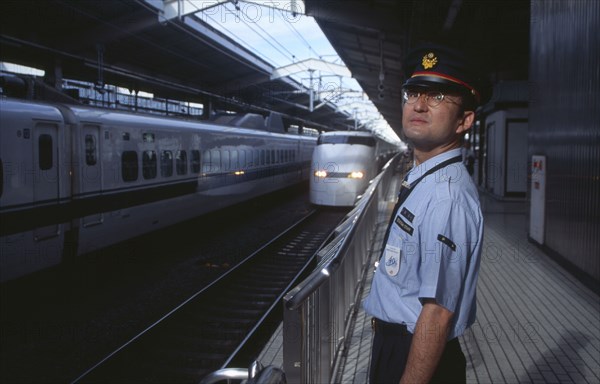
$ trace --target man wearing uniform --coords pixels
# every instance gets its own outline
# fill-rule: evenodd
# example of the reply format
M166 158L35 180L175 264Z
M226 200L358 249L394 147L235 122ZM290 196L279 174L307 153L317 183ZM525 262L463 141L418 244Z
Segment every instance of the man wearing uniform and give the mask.
M457 52L447 47L428 45L413 51L405 63L408 79L402 87L403 105L403 136L414 149L414 166L406 176L383 243L383 249L369 294L364 303L365 311L373 317L374 336L370 372L370 383L450 383L466 381L466 361L457 338L474 322L476 305L475 294L482 246L483 222L477 190L462 161L461 150L462 138L474 121L476 107L481 101L477 72L470 68L471 63Z

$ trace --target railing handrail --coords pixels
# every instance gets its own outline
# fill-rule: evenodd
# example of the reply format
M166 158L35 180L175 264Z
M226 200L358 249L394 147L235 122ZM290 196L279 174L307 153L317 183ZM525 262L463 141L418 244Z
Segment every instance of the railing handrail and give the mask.
M320 268L314 271L285 296L284 300L286 308L290 310L296 309L313 293L320 287L337 268L351 243L351 240L356 230L357 225L351 225L350 227L339 234L331 241L333 242L341 238L342 242L337 251L326 259ZM368 205L372 204L374 192L383 178L383 176L387 170L396 160L399 154L392 159L383 167L381 172L376 176L366 190L361 200L351 212L357 211L352 224L359 222L367 211ZM368 201L363 199L367 197Z
M213 372L208 375L201 380L199 384L214 384L220 382L224 380L244 380L248 379L249 373L248 375L249 370L244 368L225 368Z
M380 202L384 201L396 165L401 156L397 154L371 182L361 199L334 232L332 240L319 251L318 255L321 259L316 268L310 275L286 294L283 300L284 307L283 342L284 368L289 383L312 384L330 382L337 374L341 356L348 344L349 322L358 305L357 301L360 283L368 266L368 261L375 250L369 246L379 218Z
M338 249L334 252L329 252L329 257L325 260L320 268L314 271L285 296L284 300L287 309L292 310L296 309L327 280L330 275L335 272L340 264L342 259L350 245L357 226L352 224L350 227L339 234L331 242L341 239L341 245L331 249ZM363 200L368 195L368 201L361 201L356 207L360 207L353 220L353 224L361 220L373 200L373 193L381 180L390 161L368 187L363 196Z

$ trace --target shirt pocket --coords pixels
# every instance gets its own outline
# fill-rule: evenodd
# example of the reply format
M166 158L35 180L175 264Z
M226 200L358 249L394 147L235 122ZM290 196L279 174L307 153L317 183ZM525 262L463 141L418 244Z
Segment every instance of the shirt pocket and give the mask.
M401 236L398 232L397 228L392 227L388 240L384 246L382 262L384 267L387 274L391 277L397 276L401 266L402 249L403 241Z

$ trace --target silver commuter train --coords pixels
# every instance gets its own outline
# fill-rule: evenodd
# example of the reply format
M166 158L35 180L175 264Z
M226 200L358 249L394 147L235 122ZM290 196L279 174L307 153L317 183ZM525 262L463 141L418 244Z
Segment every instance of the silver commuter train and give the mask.
M399 148L387 142L368 132L360 131L338 131L322 133L319 137L312 159L310 186L310 200L313 204L323 206L353 206L366 189L370 181L374 178L385 163Z
M84 254L133 237L298 183L308 178L311 157L317 138L283 133L283 124L279 133L200 122L67 105L49 104L2 98L0 107L0 282L13 279L60 263L65 257Z

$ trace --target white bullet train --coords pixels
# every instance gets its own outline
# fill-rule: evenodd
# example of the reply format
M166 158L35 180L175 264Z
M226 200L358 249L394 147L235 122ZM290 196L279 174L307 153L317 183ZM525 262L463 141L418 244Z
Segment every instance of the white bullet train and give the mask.
M259 115L244 116L242 123L226 125L98 109L0 98L0 281L7 281L57 264L67 257L84 254L166 226L307 180L316 138L285 133L280 116L265 118ZM263 129L247 129L249 122Z
M360 131L338 131L322 133L319 137L312 159L310 187L310 200L313 204L323 206L353 206L366 189L369 183L378 173L381 168L392 155L398 152L399 148L383 140L368 132Z

